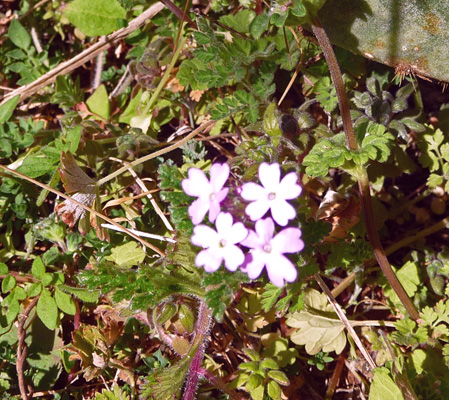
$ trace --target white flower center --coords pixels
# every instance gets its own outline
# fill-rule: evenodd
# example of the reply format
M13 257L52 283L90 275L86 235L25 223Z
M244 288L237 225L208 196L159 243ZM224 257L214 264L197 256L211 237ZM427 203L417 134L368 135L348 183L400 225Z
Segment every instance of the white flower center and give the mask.
M219 242L219 246L220 248L224 248L225 247L227 243L225 239L221 239Z
M211 200L214 200L216 198L216 194L215 193L211 193L209 196L210 201Z
M270 244L265 244L262 248L264 252L269 253L271 253L272 248Z
M276 193L272 192L268 194L268 200L274 200L276 197Z

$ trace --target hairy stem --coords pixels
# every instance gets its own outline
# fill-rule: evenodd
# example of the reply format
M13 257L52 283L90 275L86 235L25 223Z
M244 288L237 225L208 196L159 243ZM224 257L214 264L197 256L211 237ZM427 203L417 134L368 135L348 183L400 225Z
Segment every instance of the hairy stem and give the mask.
M369 186L369 179L365 168L360 168L358 176L359 189L362 199L362 207L369 240L374 251L375 256L390 285L396 293L412 319L417 320L419 315L415 307L397 278L388 261L383 248L376 228ZM333 81L336 88L340 111L342 116L347 145L350 150L357 150L358 146L355 137L350 112L349 103L339 66L331 44L318 18L314 16L312 29L322 49L330 70Z
M198 312L197 321L195 327L195 336L192 344L192 348L198 346L197 350L193 358L189 368L188 379L187 379L184 393L183 400L195 400L196 390L201 376L202 364L207 339L209 335L210 326L212 321L212 313L204 301L201 301Z

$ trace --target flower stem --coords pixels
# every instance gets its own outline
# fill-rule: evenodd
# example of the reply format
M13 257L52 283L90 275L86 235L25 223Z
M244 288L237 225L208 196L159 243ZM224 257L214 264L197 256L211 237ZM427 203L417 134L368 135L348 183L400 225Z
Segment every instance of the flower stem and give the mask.
M195 336L192 344L192 348L198 346L189 368L188 379L187 379L184 393L183 400L194 400L199 380L202 375L202 363L206 346L206 341L208 337L211 323L212 321L212 313L204 301L201 301L198 312L197 322L195 326Z
M362 207L369 240L378 263L389 283L397 295L412 319L417 320L419 316L418 312L393 271L386 256L376 229L372 203L371 199L368 176L365 168L360 168L358 176L359 189L362 199ZM329 39L318 18L314 16L312 28L315 35L322 49L330 70L337 94L340 111L342 116L347 145L350 150L357 150L358 148L354 133L350 112L349 103L343 81L341 72L336 57Z

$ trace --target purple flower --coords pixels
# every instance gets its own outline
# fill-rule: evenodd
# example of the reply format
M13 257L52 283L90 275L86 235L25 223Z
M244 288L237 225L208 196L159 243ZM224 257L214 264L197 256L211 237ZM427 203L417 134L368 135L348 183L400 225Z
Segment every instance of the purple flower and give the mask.
M273 164L261 163L259 167L259 179L263 186L251 182L244 184L241 195L246 200L253 201L246 208L246 212L253 222L263 217L270 208L272 216L276 223L282 226L286 226L288 221L296 217L296 210L285 200L290 200L299 196L303 190L297 183L297 176L295 172L289 173L280 181L281 169L278 163Z
M191 239L192 243L206 249L199 252L194 263L199 267L204 266L205 272L213 272L218 270L223 260L227 269L231 271L236 271L239 266L244 262L244 255L242 251L236 244L240 242L246 238L248 231L241 222L233 224L233 219L231 214L227 213L219 213L216 222L216 231L210 227L205 225L199 225L194 228L194 233Z
M297 270L290 260L283 255L285 253L293 253L301 251L304 247L304 243L300 238L301 234L301 230L297 228L286 228L273 237L275 226L271 217L266 219L257 221L255 225L255 232L250 230L247 237L241 244L252 249L246 258L245 263L241 268L243 272L246 272L251 279L255 279L259 277L264 267L266 267L269 279L276 286L281 287L284 285L284 281L291 282L295 281L297 274Z
M194 225L201 223L209 210L209 221L214 222L220 211L220 204L227 196L229 189L223 187L229 175L230 169L227 164L214 164L210 169L210 182L207 178L205 174L202 170L195 168L190 168L188 172L188 179L182 180L182 187L185 193L194 197L199 197L191 205L188 210L190 216Z

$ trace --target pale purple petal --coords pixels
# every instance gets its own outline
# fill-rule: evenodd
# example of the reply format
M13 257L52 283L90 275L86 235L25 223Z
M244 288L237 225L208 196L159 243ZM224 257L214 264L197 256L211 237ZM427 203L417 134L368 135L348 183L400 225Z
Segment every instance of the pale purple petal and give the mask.
M230 246L227 246L225 256L224 254L225 264L226 268L231 271L236 271L239 266L243 264L245 258L243 253L241 249L234 245Z
M262 216L263 217L270 207L270 202L265 199L261 199L248 204L245 210L246 213L250 218L253 221L259 220Z
M218 234L222 237L231 229L233 223L233 219L231 214L229 213L225 213L223 212L218 215L217 219L215 224L217 229Z
M289 220L296 218L296 212L294 208L288 203L284 200L275 200L271 206L271 213L274 220L281 226L286 226Z
M278 186L280 182L280 165L277 163L271 164L265 163L261 163L259 167L259 179L262 184L268 192L276 191Z
M240 243L244 246L251 248L257 248L262 246L262 242L258 235L253 231L250 230L246 238Z
M194 245L206 248L214 246L219 240L218 235L216 231L210 227L205 225L199 225L194 228L194 233L191 238L191 240Z
M214 222L219 214L221 210L220 203L216 201L210 201L209 204L209 220L210 222Z
M270 242L273 237L275 226L273 220L270 218L265 218L267 219L257 221L255 227L257 233L261 240L262 245Z
M229 188L225 188L219 191L220 192L215 193L214 197L214 201L221 203L226 197L229 191Z
M291 172L284 177L280 183L277 189L277 194L284 199L288 199L289 200L297 198L301 194L302 190L301 186L297 184L297 175L295 172Z
M188 211L189 215L192 220L193 224L196 225L203 221L203 220L209 209L210 205L209 201L205 200L201 198L199 198L193 202L189 207Z
M245 200L253 201L256 200L260 199L266 196L266 189L265 189L261 186L255 183L251 182L247 183L245 183L242 188L241 195Z
M273 250L279 253L294 253L303 250L304 246L304 242L300 239L301 235L301 230L298 228L286 228L280 232L272 239L271 243Z
M210 177L211 177L210 181L214 192L217 192L221 190L229 176L230 169L227 163L223 164L213 164L211 168L210 169Z
M220 265L221 265L222 259L215 256L213 251L210 249L206 249L208 250L204 250L200 251L196 257L195 262L196 266L201 267L203 266L206 272L214 272L219 269Z
M248 233L248 229L240 222L239 222L235 224L234 224L230 232L226 237L229 243L236 244L241 242L247 237Z
M260 275L262 271L265 266L263 255L261 255L259 251L255 250L256 251L251 251L251 253L246 256L245 263L241 266L242 271L246 273L250 279L257 279Z
M190 168L188 171L188 179L184 179L181 183L183 189L185 193L191 196L195 197L199 197L203 195L205 191L210 191L210 184L204 172L197 168Z
M293 264L285 257L279 254L276 258L270 257L267 262L267 270L268 276L270 280L275 286L282 287L284 284L284 279L288 282L292 282L296 280L297 276L297 271Z

